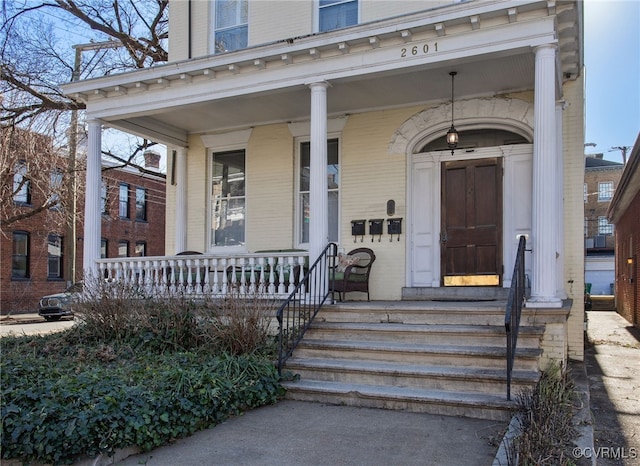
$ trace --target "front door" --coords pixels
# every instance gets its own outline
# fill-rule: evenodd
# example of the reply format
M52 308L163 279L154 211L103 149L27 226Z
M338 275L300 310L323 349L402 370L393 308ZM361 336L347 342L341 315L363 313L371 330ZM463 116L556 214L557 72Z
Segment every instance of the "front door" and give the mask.
M444 286L501 286L502 259L502 158L486 158L473 160L442 162L441 268Z

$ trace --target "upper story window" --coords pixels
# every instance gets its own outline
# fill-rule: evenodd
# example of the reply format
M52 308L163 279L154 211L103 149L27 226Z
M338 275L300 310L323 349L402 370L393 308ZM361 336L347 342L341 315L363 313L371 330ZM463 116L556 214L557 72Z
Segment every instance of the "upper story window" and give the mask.
M247 47L248 41L248 0L218 0L215 2L214 53L219 53L242 49Z
M351 26L358 24L358 0L319 0L319 31L324 32Z
M598 217L598 234L603 235L609 235L613 234L614 228L613 224L608 223L607 217L600 216L602 217Z
M234 151L222 152L213 154L211 195L211 243L211 247L230 246L243 246L245 242L245 226L246 220L245 197L245 150L236 150Z
M141 187L136 187L136 209L135 213L136 217L136 220L141 221L147 221L147 200L146 189Z
M63 185L63 175L62 171L58 169L53 169L50 174L50 202L53 209L60 209L62 208L60 195L62 191Z
M107 214L108 193L107 181L103 178L101 181L101 212L102 216Z
M22 204L29 204L31 201L31 186L30 181L27 177L27 164L23 161L16 166L13 181L13 196L14 202Z
M51 233L48 237L48 268L47 277L50 279L62 278L63 274L62 264L63 260L62 249L62 237Z
M129 184L120 184L119 189L119 217L127 219L129 218Z
M327 142L327 174L328 190L327 194L328 200L328 225L329 241L338 241L339 231L338 218L339 220L339 200L340 170L338 148L339 139L329 139ZM298 203L297 207L298 213L298 244L307 244L309 241L309 229L312 212L310 212L310 142L302 142L300 145L300 154L298 192Z
M613 182L599 182L598 185L598 201L610 201L612 198L614 189Z
M13 235L12 269L12 279L22 279L29 278L30 247L29 234L25 232L14 232Z
M127 241L119 241L118 248L118 257L122 258L130 256L129 255L129 242Z

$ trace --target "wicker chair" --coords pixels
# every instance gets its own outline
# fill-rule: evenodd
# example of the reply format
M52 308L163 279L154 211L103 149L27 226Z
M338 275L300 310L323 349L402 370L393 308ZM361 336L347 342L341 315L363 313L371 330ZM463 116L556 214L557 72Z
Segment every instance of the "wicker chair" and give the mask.
M337 264L334 277L330 284L332 291L339 294L340 301L343 301L346 293L355 291L360 292L367 293L367 300L370 301L369 288L369 278L372 266L376 258L373 250L366 248L356 248L341 258ZM353 258L358 258L354 262Z

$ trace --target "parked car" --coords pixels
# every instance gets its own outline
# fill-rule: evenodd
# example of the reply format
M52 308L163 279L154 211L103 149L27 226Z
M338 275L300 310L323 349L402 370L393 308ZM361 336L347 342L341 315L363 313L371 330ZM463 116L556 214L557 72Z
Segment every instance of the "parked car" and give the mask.
M77 283L67 288L64 292L45 296L40 301L38 307L38 314L43 317L48 321L56 321L65 316L73 316L73 304L79 301L82 290L82 283Z

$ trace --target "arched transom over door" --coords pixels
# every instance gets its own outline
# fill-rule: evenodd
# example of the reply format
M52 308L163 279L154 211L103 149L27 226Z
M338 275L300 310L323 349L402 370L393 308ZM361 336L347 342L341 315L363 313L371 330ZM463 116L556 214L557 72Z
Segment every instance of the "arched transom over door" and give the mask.
M435 117L447 115L446 106L421 112L413 117L397 131L388 149L394 152L402 147L406 150L408 169L408 220L407 277L406 286L413 287L466 286L510 286L510 279L504 275L504 270L512 269L518 234L530 234L531 220L532 126L532 105L524 101L509 99L494 101L478 99L475 103L467 102L466 106L469 111L456 120L461 141L453 156L443 140L448 127L446 117L438 121ZM478 114L483 110L487 113L483 116Z

